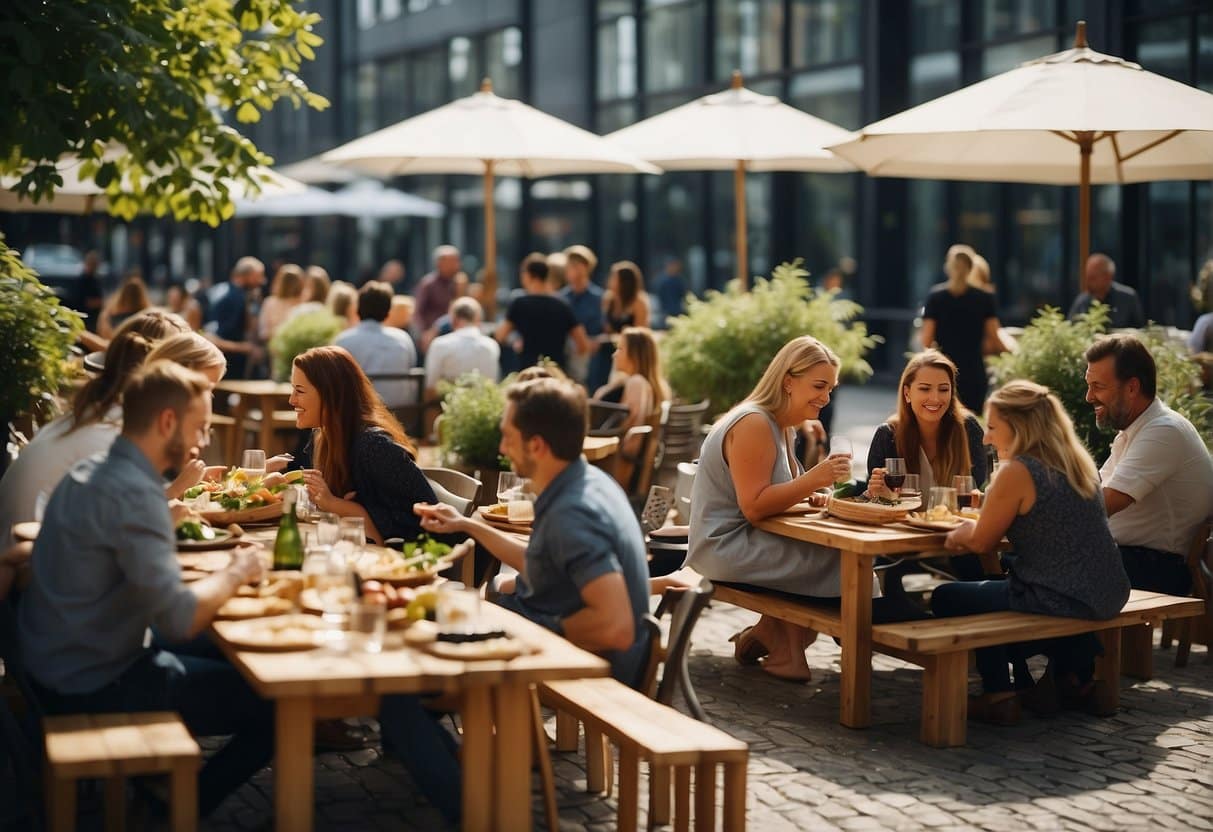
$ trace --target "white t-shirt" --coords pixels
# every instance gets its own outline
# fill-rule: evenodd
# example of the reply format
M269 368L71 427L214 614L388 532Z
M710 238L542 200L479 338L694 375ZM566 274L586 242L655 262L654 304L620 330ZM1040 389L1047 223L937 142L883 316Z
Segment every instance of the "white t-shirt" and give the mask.
M1108 519L1117 544L1145 547L1186 556L1196 530L1213 512L1213 462L1198 432L1189 421L1156 398L1127 429L1119 432L1113 443L1111 453L1100 472L1103 487L1117 490L1133 498L1135 502Z
M74 464L97 453L107 451L121 431L121 408L116 406L110 410L102 420L70 432L71 414L58 418L41 428L5 473L0 483L0 546L5 548L12 543L11 528L16 523L35 519L35 505L41 492L48 498L63 477Z
M435 388L439 381L456 379L469 372L476 372L488 379L496 381L499 369L500 347L494 339L483 335L475 325L465 324L458 329L434 339L427 353L425 364L426 374L425 385L427 389Z

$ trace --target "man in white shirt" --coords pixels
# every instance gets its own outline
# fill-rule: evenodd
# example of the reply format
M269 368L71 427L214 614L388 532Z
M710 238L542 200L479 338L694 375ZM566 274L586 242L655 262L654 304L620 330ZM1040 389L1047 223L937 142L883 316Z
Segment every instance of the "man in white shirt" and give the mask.
M450 307L450 314L453 331L433 340L426 355L425 370L426 401L436 399L438 382L445 380L454 380L469 372L475 372L490 380L497 380L499 368L500 348L495 340L481 333L482 308L475 299L465 296L455 300Z
M1213 513L1213 462L1199 432L1189 421L1156 398L1156 365L1146 346L1132 334L1102 336L1086 352L1087 401L1094 406L1097 424L1118 429L1109 458L1101 469L1102 491L1112 533L1122 552L1123 561L1133 587L1183 596L1189 593L1192 581L1184 560L1197 530Z
M393 295L391 285L377 281L369 281L359 292L357 309L360 323L336 336L334 345L345 348L369 377L387 408L393 409L416 404L416 390L415 384L407 380L375 380L377 375L397 375L407 373L417 365L417 352L411 336L401 330L384 326L383 322L391 310Z

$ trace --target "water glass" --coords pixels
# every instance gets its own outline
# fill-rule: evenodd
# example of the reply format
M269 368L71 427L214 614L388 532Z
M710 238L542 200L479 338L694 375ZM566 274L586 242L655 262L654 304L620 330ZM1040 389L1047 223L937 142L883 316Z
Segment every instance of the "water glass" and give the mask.
M854 453L854 449L852 440L846 436L836 435L829 438L829 456L844 455L853 459ZM848 476L847 479L835 482L835 486L839 487L852 481L852 477Z
M342 542L347 542L351 544L355 552L359 552L366 546L365 521L362 516L352 516L350 517L340 517L339 522L339 537Z
M958 475L953 477L953 486L957 495L957 503L960 508L967 508L971 506L972 502L974 487L974 479L970 476Z
M929 511L938 505L946 506L949 512L953 514L957 513L957 493L955 488L938 486L933 486L930 490L928 506L927 507Z
M439 631L443 633L472 634L478 632L480 612L480 594L475 588L467 588L460 582L449 582L442 585L438 592L436 614Z
M358 598L348 606L348 621L347 642L349 649L378 654L382 650L386 626L386 605L380 601L368 601Z
M264 450L244 450L242 457L242 462L241 466L250 481L264 478L266 471L266 455Z
M518 491L525 480L516 473L503 471L499 473L497 488L497 498L500 503L508 503L514 493Z
M296 483L292 487L296 492L296 515L298 520L306 522L311 519L315 509L306 486L300 483Z
M900 494L905 497L921 497L920 475L912 473L905 474Z
M316 532L316 541L319 546L335 546L341 538L339 519L335 513L329 512L314 512L314 517L317 525Z

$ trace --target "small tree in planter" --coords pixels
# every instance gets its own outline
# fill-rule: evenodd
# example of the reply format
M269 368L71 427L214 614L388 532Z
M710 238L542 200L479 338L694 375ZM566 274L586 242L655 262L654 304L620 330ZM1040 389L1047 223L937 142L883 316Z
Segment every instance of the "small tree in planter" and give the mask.
M1028 379L1049 387L1058 397L1075 424L1076 431L1098 464L1108 457L1115 432L1097 427L1093 408L1086 402L1085 351L1106 329L1109 314L1106 305L1095 303L1088 312L1070 321L1056 308L1045 306L1024 330L1017 352L1004 354L991 360L996 382L1000 385L1014 379ZM1186 352L1169 341L1161 328L1153 326L1136 333L1150 351L1157 365L1157 395L1170 407L1189 419L1209 444L1213 442L1213 406L1201 394L1201 374L1199 366L1190 360Z
M306 312L290 319L281 325L271 339L269 345L272 358L272 371L275 381L289 381L294 358L312 348L330 344L343 329L344 322L326 310L317 310L312 312Z
M859 304L811 288L800 259L775 267L771 279L758 279L748 293L734 280L723 292L709 292L703 300L689 299L686 315L673 318L662 344L667 377L676 395L689 402L710 398L714 412L724 412L748 395L777 351L793 338L810 334L839 354L843 378L865 381L873 372L864 357L880 339L868 334L865 324L854 320L863 310Z
M500 422L505 409L506 400L504 388L508 380L499 384L476 373L467 373L454 382L439 385L443 398L438 434L444 464L473 473L477 472L482 484L482 499L487 500L495 498L498 472L509 467L499 454L501 438Z
M34 273L22 264L16 252L0 244L0 424L4 425L6 441L13 421L25 415L39 421L55 414L57 393L74 372L67 359L71 348L83 327L82 316L62 305L56 295L38 280ZM6 467L10 457L7 450L0 457L0 473Z

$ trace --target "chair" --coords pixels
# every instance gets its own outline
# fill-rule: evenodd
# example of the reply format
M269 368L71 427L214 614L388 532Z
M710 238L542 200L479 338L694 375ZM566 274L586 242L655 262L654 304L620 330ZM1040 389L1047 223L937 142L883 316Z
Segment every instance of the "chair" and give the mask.
M680 462L696 459L703 440L703 430L711 400L705 400L692 404L671 404L655 467L664 468Z
M686 557L688 549L687 529L683 527L672 527L667 525L669 511L673 503L673 494L668 487L654 485L650 487L647 499L641 513L641 528L645 535L646 550L649 556L649 573L652 578L665 575L680 568ZM660 533L665 529L672 529L670 533Z
M630 409L625 405L605 401L591 400L588 404L589 409L588 432L589 436L622 436L626 431L623 425L629 417Z
M1204 634L1207 647L1206 662L1213 663L1213 535L1213 527L1205 523L1198 532L1189 551L1187 563L1192 579L1191 595L1205 601L1204 615L1196 619L1182 619L1173 625L1164 621L1163 630L1164 645L1169 643L1170 627L1178 627L1178 642L1175 663L1175 667L1183 667L1187 665L1194 634L1203 622Z
M688 524L690 517L690 507L692 487L698 466L698 462L679 462L677 466L677 477L674 495L674 506L679 522Z
M666 646L662 649L661 675L655 694L656 701L672 706L675 694L680 687L683 697L692 715L701 722L709 722L691 684L687 662L693 629L700 615L710 602L715 590L708 578L702 578L698 586L682 589L667 588L654 616L659 620L668 612L670 616L670 625Z
M438 467L420 469L434 488L437 498L442 502L452 506L465 517L471 516L476 506L482 487L480 480L456 470ZM476 586L476 560L474 552L465 555L460 565L460 579L467 587Z

